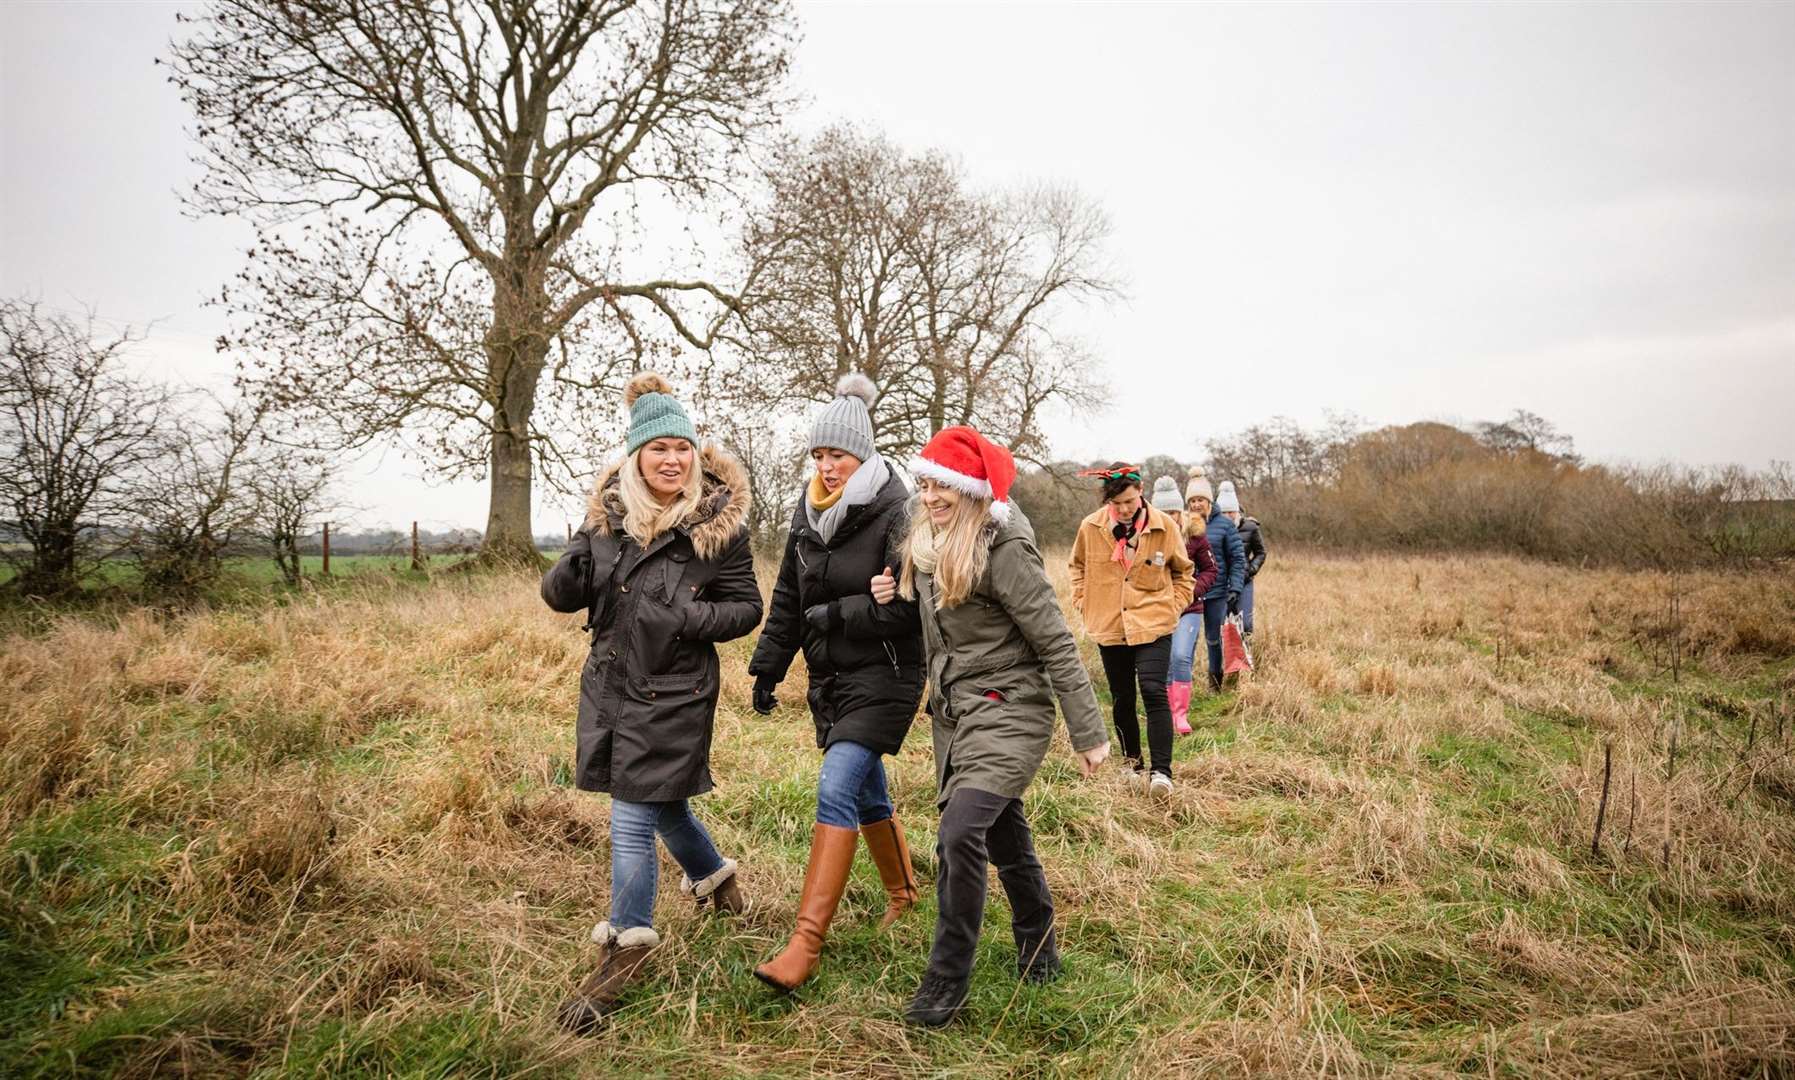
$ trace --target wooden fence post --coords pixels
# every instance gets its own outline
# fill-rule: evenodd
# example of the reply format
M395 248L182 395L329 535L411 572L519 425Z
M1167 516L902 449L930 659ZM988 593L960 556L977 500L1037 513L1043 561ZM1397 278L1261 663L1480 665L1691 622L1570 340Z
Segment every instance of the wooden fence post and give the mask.
M418 533L418 523L414 520L411 525L411 570L416 571L422 570Z
M1603 784L1594 827L1591 849L1592 856L1600 857L1601 851L1600 844L1605 822L1609 800L1612 769L1612 741L1604 742L1604 765Z
M327 520L323 525L321 551L322 549L322 566L321 573L327 577L330 573L330 524Z

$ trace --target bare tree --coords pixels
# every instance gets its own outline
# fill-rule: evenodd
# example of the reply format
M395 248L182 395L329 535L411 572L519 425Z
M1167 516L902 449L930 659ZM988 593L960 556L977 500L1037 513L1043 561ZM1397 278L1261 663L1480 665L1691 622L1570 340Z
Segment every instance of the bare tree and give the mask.
M95 316L78 319L49 310L33 300L0 300L0 461L0 514L19 542L0 544L0 557L17 570L17 587L36 595L56 595L74 589L100 558L102 525L121 522L129 481L163 450L159 438L168 402L168 391L121 372L127 352L142 336L130 328L104 335L97 332Z
M1523 452L1538 453L1568 463L1575 463L1580 460L1574 452L1574 440L1546 419L1527 410L1517 409L1507 420L1498 422L1481 422L1475 425L1475 433L1479 441L1492 450L1511 454Z
M244 475L257 442L264 410L249 401L225 407L209 397L200 397L218 410L213 415L190 413L168 428L154 469L146 470L130 490L136 526L129 546L137 557L145 592L174 597L191 595L216 579L226 555L237 548L250 533L257 509L253 488Z
M752 288L742 294L750 329L738 342L746 356L744 380L770 407L791 398L828 400L840 375L855 369L871 375L882 393L874 415L877 444L888 455L908 453L945 425L970 423L1006 442L1025 460L1040 460L1047 448L1042 413L1049 405L1095 406L1101 402L1090 355L1052 329L1055 317L1070 303L1116 295L1100 263L1109 222L1093 204L1070 191L1045 187L996 197L973 191L956 163L939 154L908 155L880 136L835 126L810 141L787 144L769 172L771 197L742 233L743 259L753 269Z
M342 509L332 495L332 477L325 454L277 446L265 448L249 461L245 476L252 503L252 514L246 531L269 550L288 585L298 585L302 574L298 540L307 533L310 524Z
M565 453L533 420L541 400L586 419L610 408L613 389L665 331L696 347L708 347L735 306L731 294L711 282L632 273L625 264L644 237L637 211L645 199L666 198L683 213L729 185L754 141L778 121L792 31L786 0L286 0L212 0L172 52L173 79L196 118L205 174L189 197L198 213L249 216L261 224L248 267L221 299L240 319L227 344L260 350L241 377L305 423L328 420L336 446L351 447L403 433L441 474L486 474L491 482L486 554L535 559L530 533L532 485L537 465L566 465Z

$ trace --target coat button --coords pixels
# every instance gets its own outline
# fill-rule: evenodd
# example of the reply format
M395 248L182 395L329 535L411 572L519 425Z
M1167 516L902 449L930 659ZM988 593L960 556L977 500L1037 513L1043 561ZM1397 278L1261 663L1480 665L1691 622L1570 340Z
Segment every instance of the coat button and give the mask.
M655 699L657 695L655 691L649 691L647 696L651 699Z
M615 649L610 649L608 652L608 658L613 660L617 658L617 653Z
M623 593L628 593L630 589L629 585L625 584L621 586L620 591Z

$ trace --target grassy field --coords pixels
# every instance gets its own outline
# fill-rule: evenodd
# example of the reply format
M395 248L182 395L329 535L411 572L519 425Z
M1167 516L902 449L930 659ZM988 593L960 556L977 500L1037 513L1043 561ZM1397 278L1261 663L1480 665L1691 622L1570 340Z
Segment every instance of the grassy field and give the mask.
M281 582L281 572L272 558L234 557L225 561L222 585L228 588L274 584ZM409 555L333 555L330 575L334 578L377 572L411 573ZM129 560L115 559L101 564L91 586L130 586L138 581L136 565ZM302 555L300 559L302 576L309 578L322 574L322 557L315 555ZM439 569L453 564L462 556L436 556L429 561L430 569ZM15 577L14 567L0 563L0 586Z
M924 963L934 909L929 899L886 936L872 929L884 901L870 864L858 864L817 979L792 1000L773 998L748 974L789 932L809 836L816 756L798 682L770 720L748 710L747 641L730 644L713 763L720 787L697 804L725 853L740 859L754 912L725 922L694 912L665 859L652 980L600 1038L567 1039L552 1026L553 1005L594 959L585 933L606 908L606 800L568 788L580 621L543 610L532 579L457 577L417 589L387 574L285 603L167 616L69 617L0 648L0 1075L94 1075L1071 1076L1167 1075L1790 1076L1795 1070L1795 589L1790 577L1590 572L1497 559L1279 558L1260 581L1260 669L1239 692L1201 700L1196 734L1178 741L1178 791L1154 803L1115 773L1079 780L1061 741L1026 800L1056 899L1066 976L1045 988L1017 985L1001 892L995 889L965 1018L940 1034L907 1029L898 1018ZM925 883L932 882L933 794L926 731L895 761L894 790ZM1601 851L1590 850L1607 750L1613 767ZM1675 683L1666 602L1672 583L1683 593Z

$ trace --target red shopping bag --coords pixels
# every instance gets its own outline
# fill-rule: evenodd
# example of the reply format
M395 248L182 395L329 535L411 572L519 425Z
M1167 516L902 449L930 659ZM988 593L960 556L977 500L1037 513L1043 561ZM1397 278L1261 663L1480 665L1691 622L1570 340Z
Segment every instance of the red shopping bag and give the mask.
M1244 642L1242 618L1238 615L1229 615L1224 623L1221 633L1224 677L1249 672L1252 668L1252 661Z

